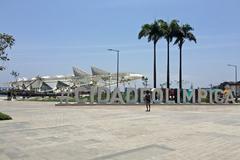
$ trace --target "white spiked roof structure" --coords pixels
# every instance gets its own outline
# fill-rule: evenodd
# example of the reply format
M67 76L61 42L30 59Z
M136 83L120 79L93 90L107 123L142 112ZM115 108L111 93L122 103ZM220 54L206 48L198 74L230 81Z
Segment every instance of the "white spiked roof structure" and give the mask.
M74 67L73 66L73 70L74 76L81 78L83 78L87 76L88 76L90 75L86 72L78 68Z
M91 67L92 73L92 75L106 75L111 74L109 72L105 71L94 66Z
M57 81L56 88L59 89L65 88L69 87L69 85L61 81Z

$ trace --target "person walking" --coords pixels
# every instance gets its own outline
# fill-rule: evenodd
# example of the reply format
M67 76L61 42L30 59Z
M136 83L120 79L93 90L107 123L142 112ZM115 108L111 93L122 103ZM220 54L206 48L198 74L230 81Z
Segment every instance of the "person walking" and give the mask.
M151 91L147 90L144 98L146 106L146 110L147 108L146 112L150 112L151 107L150 109L151 97L150 92Z

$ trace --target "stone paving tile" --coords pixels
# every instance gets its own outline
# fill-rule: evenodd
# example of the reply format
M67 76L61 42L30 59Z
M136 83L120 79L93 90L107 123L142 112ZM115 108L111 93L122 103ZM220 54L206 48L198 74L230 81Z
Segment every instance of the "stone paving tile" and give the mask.
M157 159L170 160L174 159L179 160L216 160L240 160L240 107L236 105L206 106L202 105L192 106L188 105L174 106L153 106L152 112L146 114L144 106L75 106L55 107L53 103L25 102L12 102L0 101L0 111L12 115L13 121L0 121L0 160L51 160L55 159L62 160L124 160L128 159L139 160L150 160Z
M160 159L158 158L162 156L161 155L171 151L175 151L174 149L168 148L164 146L154 145L149 145L147 146L146 146L134 149L129 150L122 152L115 153L110 155L100 157L92 159L93 160L121 160L132 159L145 160Z

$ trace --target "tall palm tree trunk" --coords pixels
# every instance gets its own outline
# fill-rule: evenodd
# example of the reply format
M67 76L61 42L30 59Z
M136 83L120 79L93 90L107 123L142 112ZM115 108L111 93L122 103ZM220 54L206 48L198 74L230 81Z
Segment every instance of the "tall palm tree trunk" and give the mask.
M168 39L167 44L167 87L169 90L170 86L170 69L169 62L170 64L169 50L169 45L170 43Z
M182 45L179 46L180 52L180 56L179 61L180 59L179 64L180 64L179 71L179 89L182 90Z
M153 81L154 85L154 88L156 88L156 42L154 42L154 61L153 66L154 64L153 69L154 67L153 72L153 79L154 83Z

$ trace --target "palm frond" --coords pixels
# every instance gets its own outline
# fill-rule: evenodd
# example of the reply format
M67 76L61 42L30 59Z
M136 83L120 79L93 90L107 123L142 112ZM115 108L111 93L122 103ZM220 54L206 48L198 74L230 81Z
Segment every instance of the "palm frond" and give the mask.
M140 38L145 37L148 39L148 42L153 41L155 43L157 43L158 40L164 36L164 34L160 26L160 22L156 20L151 24L144 24L141 29L138 35L138 39L142 39Z
M181 27L182 29L185 33L195 30L189 25L189 24L185 24Z
M141 30L138 35L138 39L142 39L140 38L144 37L148 36L151 30L151 25L149 24L144 24L141 28Z
M195 43L197 42L196 38L192 32L190 32L194 30L189 24L185 24L181 26L180 25L175 34L176 40L174 43L174 45L177 44L180 46L184 44L183 43L185 42L185 38L186 39L190 41L194 41Z
M186 38L190 41L194 41L196 44L197 42L196 38L192 32L188 32L186 36Z
M180 38L177 38L174 43L174 45L178 44L180 42Z

